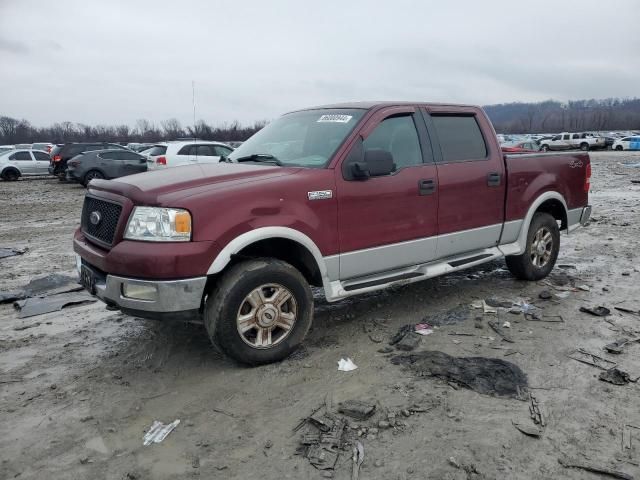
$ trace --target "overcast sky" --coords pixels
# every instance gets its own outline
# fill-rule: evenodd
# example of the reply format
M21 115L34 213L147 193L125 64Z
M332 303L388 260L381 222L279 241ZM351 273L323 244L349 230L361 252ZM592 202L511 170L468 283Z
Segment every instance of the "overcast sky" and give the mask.
M0 114L27 119L39 127L63 120L94 124L134 123L141 117L155 122L174 117L186 125L193 123L192 85L195 81L197 118L213 124L237 119L243 123L272 118L294 108L350 100L417 100L489 104L505 102L639 96L640 92L640 9L636 0L526 1L412 1L282 0L278 1L112 0L0 0Z

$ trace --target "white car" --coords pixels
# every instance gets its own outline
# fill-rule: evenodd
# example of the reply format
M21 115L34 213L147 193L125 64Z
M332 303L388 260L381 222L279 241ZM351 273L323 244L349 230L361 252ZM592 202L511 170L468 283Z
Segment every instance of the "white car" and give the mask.
M17 150L12 150L0 153L0 178L7 181L12 181L17 180L20 176L45 175L49 173L48 169L50 161L49 155L44 151L25 149L19 149Z
M219 163L223 157L226 157L234 150L227 145L219 142L199 141L182 141L178 142L164 142L156 144L150 149L141 153L147 157L147 162L148 170L155 170L170 167L174 167L182 165L202 163Z
M540 144L542 151L546 152L552 150L566 150L578 148L583 151L587 151L593 149L600 149L605 148L606 144L605 138L601 137L598 137L588 133L574 133L565 132L554 136L550 139L541 141Z
M615 141L612 146L613 151L614 150L620 151L625 150L640 150L640 136L630 136L628 137L624 137Z

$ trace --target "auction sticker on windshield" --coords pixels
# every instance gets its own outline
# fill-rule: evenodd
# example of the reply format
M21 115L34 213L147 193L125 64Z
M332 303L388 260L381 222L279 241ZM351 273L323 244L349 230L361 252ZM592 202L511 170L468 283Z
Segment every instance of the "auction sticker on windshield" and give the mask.
M323 122L344 123L348 123L352 119L352 115L332 114L325 114L320 117L317 121L317 123Z

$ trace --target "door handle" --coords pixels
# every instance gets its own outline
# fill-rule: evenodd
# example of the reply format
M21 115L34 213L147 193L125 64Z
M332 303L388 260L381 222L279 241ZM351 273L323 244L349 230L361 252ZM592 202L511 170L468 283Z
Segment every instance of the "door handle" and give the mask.
M418 181L420 195L430 195L434 193L436 189L436 184L434 179L422 179Z
M492 186L500 186L501 182L501 175L498 173L492 172L487 175L487 185L491 187Z

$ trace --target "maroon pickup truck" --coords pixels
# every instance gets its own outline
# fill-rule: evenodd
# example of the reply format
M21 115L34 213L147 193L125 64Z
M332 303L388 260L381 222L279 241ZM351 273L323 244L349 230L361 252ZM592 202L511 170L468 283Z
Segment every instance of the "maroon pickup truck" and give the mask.
M503 155L489 119L479 107L457 105L389 102L341 104L290 112L266 126L219 164L195 164L121 178L113 181L93 180L89 186L74 244L82 284L106 303L138 317L202 320L214 345L238 361L256 365L286 358L302 341L314 317L311 286L321 287L330 303L357 294L430 278L504 257L510 271L519 279L538 280L549 274L558 256L561 230L570 232L589 219L590 157L585 153Z

